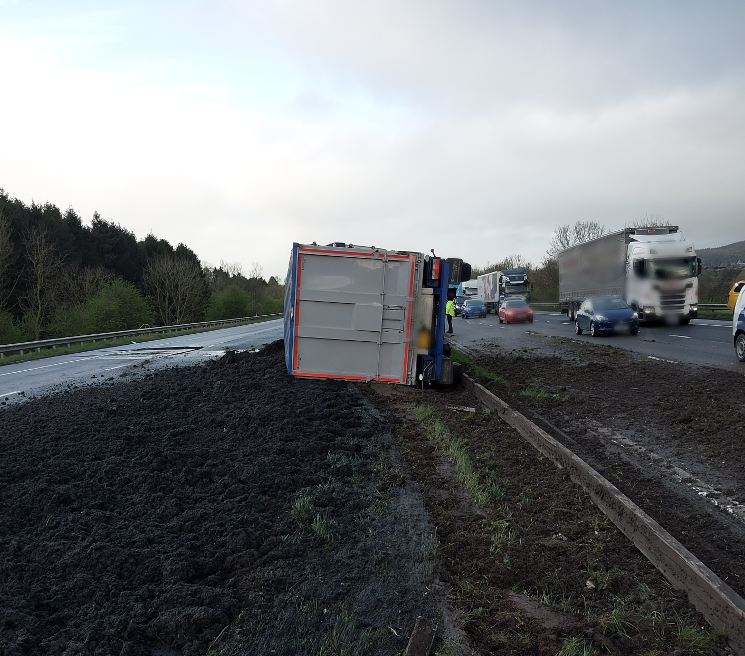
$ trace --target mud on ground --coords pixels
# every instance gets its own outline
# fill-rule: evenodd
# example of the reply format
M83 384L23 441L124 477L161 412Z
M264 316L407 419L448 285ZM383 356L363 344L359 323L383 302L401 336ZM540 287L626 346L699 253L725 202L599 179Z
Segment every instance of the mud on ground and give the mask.
M612 346L608 343L593 344L557 337L537 355L526 349L501 354L487 348L474 354L471 370L481 383L537 423L610 480L739 593L745 597L745 421L745 377L738 372L652 360ZM545 354L552 347L554 355Z
M256 353L230 354L208 365L157 372L144 380L79 390L2 409L0 420L0 656L23 654L339 654L402 654L418 614L438 624L435 648L438 655L479 653L520 654L593 653L729 653L721 640L703 628L701 618L562 474L530 448L505 423L478 408L472 413L449 409L455 405L474 406L467 394L292 379L285 374L281 342ZM459 479L459 461L442 435L462 437L462 450L474 464L487 495L476 502ZM448 426L435 440L432 425Z

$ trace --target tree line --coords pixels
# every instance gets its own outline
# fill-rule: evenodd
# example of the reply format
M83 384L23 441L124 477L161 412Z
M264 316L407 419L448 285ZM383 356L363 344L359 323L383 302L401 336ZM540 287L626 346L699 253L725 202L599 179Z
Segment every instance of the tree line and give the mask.
M64 212L51 203L27 205L11 197L0 187L0 343L4 344L48 338L116 331L156 325L168 325L281 312L283 304L284 286L274 277L264 281L260 265L256 264L245 274L240 265L222 262L219 267L203 265L193 250L181 242L175 247L151 233L139 241L133 232L95 213L89 226L71 207Z
M525 268L533 285L531 301L535 303L558 303L559 293L559 274L557 257L560 252L572 246L603 236L608 232L604 225L591 221L578 221L573 225L565 224L556 228L546 252L539 265L534 265L527 261L520 255L510 255L494 263L490 263L483 267L473 267L472 272L473 277L494 271L518 268ZM705 268L699 277L699 302L715 304L726 303L731 286L739 280L745 280L745 270L738 267L730 267L717 270ZM629 227L664 227L672 224L660 216L646 216L645 218L630 223Z

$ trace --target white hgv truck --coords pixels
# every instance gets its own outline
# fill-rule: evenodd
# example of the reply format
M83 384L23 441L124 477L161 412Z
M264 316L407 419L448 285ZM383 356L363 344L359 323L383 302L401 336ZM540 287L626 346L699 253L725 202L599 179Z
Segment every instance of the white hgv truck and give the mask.
M563 311L573 321L580 304L589 297L602 295L622 297L638 314L640 321L668 320L684 324L697 317L698 303L698 276L701 270L701 261L696 255L694 245L680 233L677 226L658 227L630 227L569 248L558 254L559 280L559 299Z

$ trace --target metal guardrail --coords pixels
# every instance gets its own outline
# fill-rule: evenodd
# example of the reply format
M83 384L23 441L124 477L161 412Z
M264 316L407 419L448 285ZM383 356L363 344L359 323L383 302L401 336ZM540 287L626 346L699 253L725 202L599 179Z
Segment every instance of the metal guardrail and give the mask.
M269 314L250 317L166 326L151 327L88 335L66 337L18 343L6 345L0 345L0 359L7 353L19 353L23 356L26 351L39 351L43 348L54 348L58 346L66 346L74 344L99 341L113 338L189 330L194 328L215 327L223 325L231 325L259 319L282 316L282 314Z
M728 310L727 304L704 304L698 303L698 309L703 310ZM530 303L531 307L559 307L561 303L557 302L555 303Z

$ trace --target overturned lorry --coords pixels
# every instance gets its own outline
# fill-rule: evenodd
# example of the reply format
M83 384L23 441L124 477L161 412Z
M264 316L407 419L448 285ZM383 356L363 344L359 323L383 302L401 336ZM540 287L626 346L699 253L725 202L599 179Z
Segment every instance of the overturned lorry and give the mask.
M335 243L327 246L295 244L292 248L285 291L284 318L285 359L288 373L293 376L389 382L409 385L437 383L443 385L458 384L461 366L450 357L450 348L444 337L446 326L446 301L456 292L448 286L470 279L471 267L459 259L447 259L416 252L388 250Z

